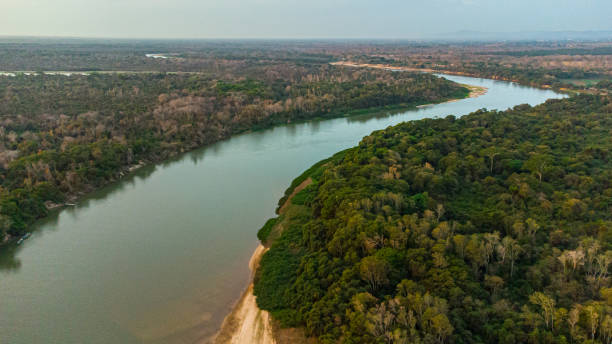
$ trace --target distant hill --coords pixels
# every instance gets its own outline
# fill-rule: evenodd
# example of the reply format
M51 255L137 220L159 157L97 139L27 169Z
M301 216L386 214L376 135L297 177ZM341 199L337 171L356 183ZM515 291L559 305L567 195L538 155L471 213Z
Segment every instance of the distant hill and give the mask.
M493 41L506 40L515 41L531 41L535 40L552 41L574 40L581 41L607 41L612 40L612 31L535 31L513 32L486 32L465 30L456 32L443 34L436 37L431 37L434 39L453 40Z

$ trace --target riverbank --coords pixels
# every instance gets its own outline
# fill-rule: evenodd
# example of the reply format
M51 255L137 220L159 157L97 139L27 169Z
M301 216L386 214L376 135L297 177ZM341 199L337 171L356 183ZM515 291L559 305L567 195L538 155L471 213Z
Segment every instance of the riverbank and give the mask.
M120 181L124 178L129 176L138 170L146 166L151 165L165 161L166 160L160 160L148 161L140 160L137 163L121 167L117 174L116 178L112 178L105 183L98 187L87 185L80 190L67 194L63 202L58 203L51 201L45 201L44 204L48 214L36 220L42 220L48 217L51 212L56 211L60 211L68 207L78 206L79 201L80 201L95 191L104 187L111 185ZM3 238L0 234L0 249L12 243L16 243L21 238L25 235L29 235L33 232L27 232L27 231L18 235L12 235L6 232ZM174 156L170 156L168 159L172 158Z
M260 244L251 257L249 264L251 272L251 281L229 315L225 318L220 330L214 338L206 340L202 344L208 343L223 344L227 343L232 344L275 344L304 342L308 344L309 340L301 332L294 329L281 329L274 325L269 312L259 309L256 302L256 297L253 293L253 278L262 257L268 249ZM279 215L284 214L291 205L292 197L312 183L312 178L307 178L294 189L283 204L278 210ZM479 86L460 84L469 90L468 98L475 98L487 94L488 88ZM452 99L442 103L456 102L462 99ZM416 107L420 108L437 104L424 104Z
M268 249L260 244L255 251L249 262L249 267L251 271L251 281L232 311L224 320L221 329L212 341L214 343L246 344L249 343L274 344L276 343L273 336L273 330L269 313L258 308L256 302L256 298L253 294L253 283L252 279L262 257ZM207 343L212 342L209 340L203 343Z
M342 66L356 68L369 68L393 71L399 71L416 72L438 74L442 74L481 78L503 81L512 82L525 85L526 86L535 87L543 89L551 89L550 85L544 85L536 83L525 83L515 79L512 79L499 76L484 76L473 73L462 72L443 69L419 68L403 66L396 66L385 64L379 64L359 63L348 61L336 61L329 64L336 66ZM564 88L556 89L557 91L569 94L575 92L579 92L576 90L572 90Z
M465 87L469 90L469 94L467 98L476 98L486 94L488 92L488 88L484 87L464 84L460 84ZM417 106L417 108L423 108L435 105L438 105L435 103L431 103L429 104L425 104ZM456 102L461 100L463 99L452 99L439 104L442 104Z
M253 279L263 255L270 249L260 244L254 252L249 262L249 268L251 271L251 279L247 288L229 315L225 318L220 330L216 336L212 341L217 344L245 344L256 343L260 344L307 343L308 339L297 329L282 329L274 325L269 312L259 309L256 302L256 297L253 293L254 284ZM293 190L284 203L278 210L279 215L285 214L292 205L291 201L295 195L308 186L314 181L309 177L297 186ZM277 230L282 232L282 225L279 225ZM281 235L278 232L276 236Z
M386 70L393 71L419 72L421 73L444 74L461 76L474 77L480 77L480 76L469 73L455 71L449 70L439 70L428 68L421 68L402 66L396 66L381 64L357 63L349 61L340 61L329 63L332 65L337 66L341 66L357 68L369 68ZM500 78L493 77L492 80L500 80L512 82L519 82L516 80L511 80Z

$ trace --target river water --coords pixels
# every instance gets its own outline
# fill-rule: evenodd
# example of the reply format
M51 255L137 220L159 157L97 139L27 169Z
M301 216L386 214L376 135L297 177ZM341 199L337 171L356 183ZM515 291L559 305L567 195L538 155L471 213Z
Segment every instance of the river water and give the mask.
M35 225L33 235L20 246L3 250L0 254L0 343L20 344L24 343L194 343L213 335L249 280L248 260L257 244L256 232L266 219L273 216L277 202L293 178L314 163L338 151L355 145L370 132L404 121L451 114L460 116L482 108L502 110L520 104L539 104L550 98L563 97L551 91L520 86L512 83L456 76L444 76L454 81L489 88L484 96L392 114L375 114L283 126L238 136L183 155L165 163L143 168L120 182L97 191L82 200L75 206L57 212Z

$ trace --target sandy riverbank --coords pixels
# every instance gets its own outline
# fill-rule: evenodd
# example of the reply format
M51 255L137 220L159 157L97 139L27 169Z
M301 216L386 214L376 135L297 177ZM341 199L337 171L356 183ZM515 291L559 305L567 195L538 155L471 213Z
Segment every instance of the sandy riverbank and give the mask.
M265 344L276 344L273 335L269 312L258 309L256 302L256 298L253 294L253 283L251 282L231 313L226 317L219 332L212 342L222 344L228 343L233 344L248 344L252 343ZM264 246L260 244L255 251L249 263L252 274L256 271L257 267L262 256L268 250Z
M484 95L488 92L488 88L484 87L464 84L461 85L469 89L470 93L469 92L468 98L476 98L480 96ZM422 108L440 104L456 102L466 98L462 98L460 99L453 99L446 101L442 103L433 103L421 105L417 106L417 108Z
M255 251L252 256L249 263L249 267L251 271L251 282L229 315L225 318L220 330L213 340L214 343L223 344L227 343L232 344L273 344L296 343L308 341L300 332L293 329L282 329L274 328L271 322L270 314L266 311L259 309L256 302L256 298L253 292L253 284L252 280L262 257L268 249L260 244ZM308 178L296 187L279 210L279 214L284 214L291 203L292 198L299 192L312 183L312 179Z
M331 65L359 68L368 68L389 70L396 71L423 72L421 73L439 73L457 75L468 75L464 73L440 70L436 70L427 68L419 68L400 66L394 66L381 64L377 64L357 63L346 61L340 61L338 62L332 62ZM470 90L469 98L475 98L483 95L487 93L488 89L484 87L475 86L471 85L462 85ZM425 105L416 106L420 108L429 106L437 104L423 104ZM443 103L455 102L462 99L453 99Z
M470 73L448 70L439 69L423 68L412 67L402 66L395 66L382 64L378 64L358 63L347 61L339 61L330 63L331 65L358 68L368 68L381 69L395 71L406 71L413 72L445 74L463 76L479 78L480 76ZM504 80L512 82L519 82L514 80L508 80L501 78L492 77L489 79L498 80Z
M443 71L439 71L427 68L420 68L401 66L395 66L380 64L357 63L348 61L339 61L337 62L333 62L329 64L334 65L359 68L370 68L397 71L424 72L422 73L447 73Z
M441 69L421 68L402 66L396 66L381 64L376 64L358 63L347 61L339 61L330 63L331 65L340 66L350 67L355 68L368 68L388 70L394 71L398 71L419 72L423 73L444 74L462 76L477 78L481 78L484 76L480 76L474 73L471 73ZM493 76L483 77L485 78L495 80L502 80L510 82L514 82L518 83L520 81L516 80ZM544 86L531 85L535 87L548 88Z
M488 75L483 76L476 73L465 72L441 69L421 68L402 66L394 66L386 64L380 64L360 63L348 61L339 61L335 62L331 62L330 65L338 66L342 66L354 68L369 68L396 71L403 71L416 72L440 74L444 74L462 76L477 78L484 78L494 80L500 80L522 84L526 86L535 87L543 89L551 89L551 85L546 85L534 83L528 84L522 83L520 80L508 78L502 76ZM564 88L561 88L557 90L566 93L580 92L576 90L572 90Z

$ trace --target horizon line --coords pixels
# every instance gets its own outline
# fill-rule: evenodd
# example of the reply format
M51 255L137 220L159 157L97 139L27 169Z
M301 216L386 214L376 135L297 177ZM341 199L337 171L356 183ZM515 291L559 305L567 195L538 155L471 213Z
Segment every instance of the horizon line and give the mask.
M0 34L0 39L63 39L86 40L105 40L178 41L203 41L207 40L212 41L249 41L247 40L258 41L266 40L273 41L365 41L411 41L415 42L432 41L547 41L578 40L569 38L551 38L547 39L543 38L527 37L492 37L497 35L502 36L544 34L582 34L593 33L608 34L611 36L604 38L602 37L591 39L595 41L612 40L612 29L608 30L570 30L540 31L511 31L505 32L467 31L459 31L448 33L442 33L416 37L364 37L349 36L347 37L319 37L313 36L295 37L297 36L287 37L250 37L246 36L210 37L189 37L185 36L181 37L160 37L114 36L92 35L88 36L66 35L47 35L43 34L39 35L26 34L22 35ZM472 34L480 37L460 37L467 34ZM581 38L580 40L588 41L589 39Z

